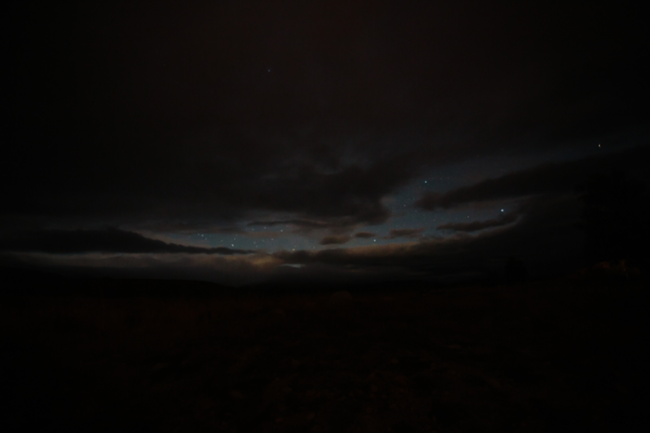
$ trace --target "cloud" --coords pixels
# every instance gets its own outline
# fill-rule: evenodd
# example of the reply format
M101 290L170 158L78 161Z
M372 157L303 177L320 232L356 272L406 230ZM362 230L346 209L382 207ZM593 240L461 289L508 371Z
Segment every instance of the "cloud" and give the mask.
M407 238L415 238L422 234L426 229L424 228L419 228L415 229L390 229L388 236L382 237L382 239L393 239L402 237Z
M467 223L448 223L437 226L437 230L446 230L454 232L470 232L479 231L487 228L500 227L515 222L519 216L518 213L509 213L493 219L482 221L475 221Z
M204 219L169 220L165 219L155 219L148 220L141 220L133 222L127 225L130 230L141 232L172 233L194 234L198 233L223 234L242 234L246 232L243 228L236 226L223 226L216 224L214 220ZM107 224L105 225L113 226L117 224Z
M465 2L426 2L414 7L373 6L370 12L365 2L335 2L306 2L287 13L265 6L254 16L232 2L209 2L195 7L138 5L125 9L116 3L91 12L79 9L75 14L54 13L47 21L62 23L55 28L30 26L31 41L20 52L30 52L29 61L12 62L13 86L7 104L13 106L5 147L11 150L0 161L0 184L18 186L4 189L0 215L67 220L128 226L159 218L168 226L203 227L206 221L216 224L244 223L249 216L264 212L287 214L305 228L308 221L322 221L327 225L381 224L391 215L381 201L428 170L479 156L509 153L532 154L541 150L582 149L586 141L647 128L648 109L647 71L635 65L647 48L643 15L629 8L591 8L588 20L581 6L563 6L561 13L549 1L467 7ZM87 22L82 42L63 30ZM421 202L425 208L455 204L454 197ZM172 33L164 23L176 22Z
M139 253L125 254L88 253L71 254L15 253L8 254L0 252L0 267L7 266L25 269L39 269L66 276L95 278L100 277L123 278L171 279L180 280L187 279L217 282L222 284L235 285L261 281L268 278L283 262L266 254L231 255L181 253L159 254Z
M314 221L299 219L288 219L284 220L252 221L247 224L247 226L264 226L291 225L304 228L315 229L326 229L331 227L332 223L320 221Z
M376 236L376 234L371 232L358 232L354 234L354 237L357 238L367 239Z
M282 226L287 225L295 227L294 231L301 233L308 233L314 231L325 230L334 233L348 232L354 229L354 227L365 223L356 218L352 217L343 217L339 218L331 218L327 220L290 219L268 220L257 220L249 222L247 226L258 226L271 227L280 225ZM365 221L366 224L376 225L385 222L389 218L391 214L389 210L385 209L377 213L377 218L370 221Z
M342 235L331 235L325 237L320 240L320 245L321 245L344 244L348 242L352 239L350 236Z
M644 162L650 158L650 147L638 147L617 153L558 163L548 163L537 166L530 169L517 171L494 179L490 179L468 186L455 189L445 193L425 193L416 201L415 206L425 210L435 210L439 208L451 208L471 203L501 200L543 194L559 194L574 191L579 184L584 181L591 175L616 169L644 173Z
M221 247L211 248L181 245L148 238L136 233L113 228L98 230L43 230L27 232L21 232L0 238L0 251L9 252L39 252L55 254L68 254L98 252L105 253L173 253L204 254L230 255L241 254L249 254L254 251Z
M241 234L245 233L245 231L238 227L210 227L209 229L205 231L206 233L225 234Z

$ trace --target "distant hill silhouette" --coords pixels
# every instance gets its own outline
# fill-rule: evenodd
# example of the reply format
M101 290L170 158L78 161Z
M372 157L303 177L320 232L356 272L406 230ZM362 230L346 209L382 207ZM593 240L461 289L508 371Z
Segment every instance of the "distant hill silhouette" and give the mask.
M37 270L14 268L0 269L0 276L3 282L0 296L53 296L115 297L123 298L138 297L187 298L207 298L215 296L229 296L237 294L237 289L231 287L209 282L186 280L126 279L96 278L68 278L55 274Z
M578 188L582 195L583 208L581 224L585 234L584 254L588 265L606 261L616 261L626 259L633 263L642 262L649 257L648 250L650 242L650 203L647 184L619 172L613 172L609 174L603 174L593 177Z
M515 258L516 257L511 256L508 260L505 267L504 278L505 282L510 284L514 283L527 281L529 277L528 273L522 261Z

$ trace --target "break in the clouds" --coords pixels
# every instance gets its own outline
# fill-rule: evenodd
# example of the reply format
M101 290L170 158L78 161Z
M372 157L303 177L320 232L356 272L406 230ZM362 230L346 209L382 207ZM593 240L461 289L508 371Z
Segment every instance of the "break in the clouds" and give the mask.
M551 271L570 267L575 256L582 248L580 241L583 234L574 227L579 218L580 207L570 195L539 198L528 204L528 210L514 226L486 232L475 236L462 233L446 238L428 239L378 246L329 249L318 251L287 251L277 252L273 256L287 263L307 265L320 264L343 268L365 270L380 268L401 270L402 274L440 275L471 271L481 273L498 272L509 255L515 255L526 260L536 273L544 273L544 266L552 265ZM547 251L553 251L554 257L547 256ZM568 241L569 248L561 246Z
M643 166L649 142L648 29L640 9L617 2L454 2L312 1L260 2L246 0L234 2L96 4L92 2L66 7L18 8L6 70L11 85L4 98L9 109L0 161L0 230L5 254L47 251L49 255L128 249L148 254L226 255L251 251L274 254L374 247L399 255L399 245L432 241L467 242L464 248L477 248L478 243L461 240L461 234L487 240L518 231L535 232L537 221L531 213L540 199L565 203L564 222L572 220L575 204L568 204L576 185L599 173ZM106 226L120 228L110 233L95 229ZM554 257L551 246L541 256ZM438 246L416 250L434 253Z

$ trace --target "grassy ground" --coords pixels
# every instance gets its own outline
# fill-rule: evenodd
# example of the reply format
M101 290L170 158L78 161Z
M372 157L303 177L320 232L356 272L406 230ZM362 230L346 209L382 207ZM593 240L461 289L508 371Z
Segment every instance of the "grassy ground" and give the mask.
M612 431L642 431L648 381L645 353L648 297L644 283L587 284L566 280L495 288L473 287L427 291L353 295L353 301L334 306L326 294L271 296L194 300L145 298L123 299L37 297L5 300L2 305L2 389L9 404L3 407L4 424L25 431L34 427L67 426L68 430L121 431L323 432L503 432Z

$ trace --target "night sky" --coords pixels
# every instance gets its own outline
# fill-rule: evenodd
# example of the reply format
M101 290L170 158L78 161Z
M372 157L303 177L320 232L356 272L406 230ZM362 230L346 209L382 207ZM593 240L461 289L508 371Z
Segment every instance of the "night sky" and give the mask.
M447 280L500 273L510 255L522 261L533 278L554 275L585 265L579 185L593 176L618 170L642 180L648 180L650 121L650 39L646 15L625 2L447 1L331 1L284 1L138 2L84 2L77 6L24 6L6 16L5 107L1 164L0 261L4 266L23 266L95 276L202 279L235 285L269 280L310 279L343 281L401 279Z

